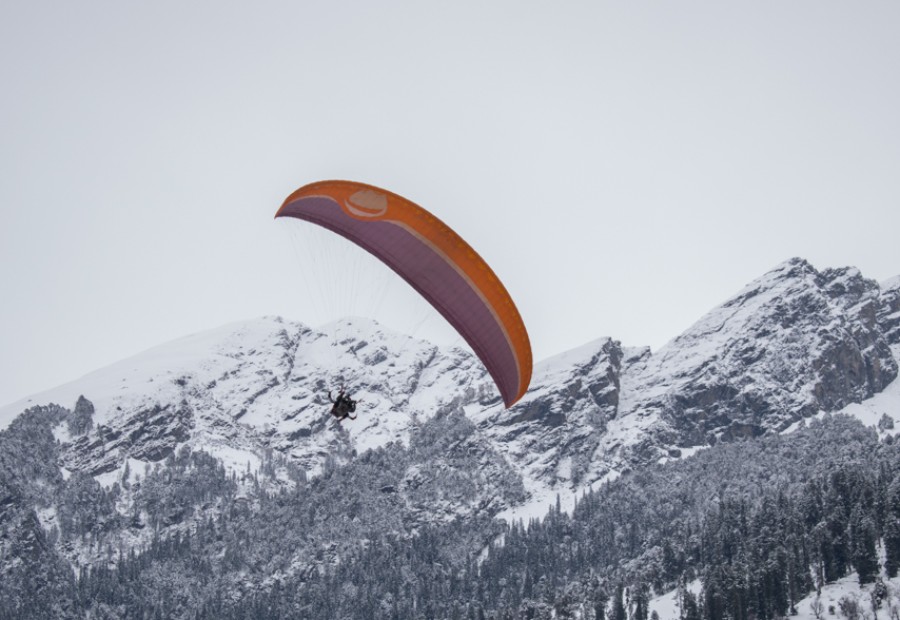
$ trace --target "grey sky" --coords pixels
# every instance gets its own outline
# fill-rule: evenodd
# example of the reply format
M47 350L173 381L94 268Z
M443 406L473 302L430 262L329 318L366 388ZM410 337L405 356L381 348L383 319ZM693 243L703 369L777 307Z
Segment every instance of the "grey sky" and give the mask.
M0 3L0 373L0 404L48 388L164 341L231 321L273 313L315 324L329 313L308 298L296 246L306 232L289 232L271 217L285 196L302 184L325 178L345 178L380 185L420 203L457 229L495 268L520 306L538 360L604 335L657 348L747 282L790 256L803 256L819 267L854 265L878 281L900 273L900 3L894 2L363 2L31 2Z

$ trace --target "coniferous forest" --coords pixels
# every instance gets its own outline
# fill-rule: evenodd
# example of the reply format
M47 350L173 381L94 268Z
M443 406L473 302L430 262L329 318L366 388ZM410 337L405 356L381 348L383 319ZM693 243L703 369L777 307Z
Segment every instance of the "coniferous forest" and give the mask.
M524 496L521 480L474 436L472 424L461 414L442 415L423 424L407 446L394 444L364 453L311 479L276 453L268 453L258 470L230 471L209 454L183 448L149 470L104 488L89 474L60 475L52 428L72 415L60 406L31 409L0 435L0 618L182 618L186 619L351 618L561 618L650 620L649 599L677 588L682 618L693 620L788 618L798 600L855 571L861 583L872 583L872 609L896 605L879 574L896 575L900 566L900 444L851 418L833 415L790 434L716 445L692 457L636 471L583 495L570 514L558 506L538 520L505 522L494 518L493 496L515 501ZM850 618L861 611L842 607L834 612ZM468 502L470 510L458 514L447 508ZM49 530L43 523L50 512L55 518Z

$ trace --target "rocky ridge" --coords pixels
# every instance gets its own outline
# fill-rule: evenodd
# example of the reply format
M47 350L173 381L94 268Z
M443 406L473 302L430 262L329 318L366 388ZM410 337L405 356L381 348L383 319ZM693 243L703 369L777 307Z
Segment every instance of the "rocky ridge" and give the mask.
M792 259L759 278L658 351L623 348L616 340L601 340L537 366L532 386L525 398L509 412L483 410L472 414L518 467L534 477L564 486L585 485L645 464L678 457L705 446L780 431L821 411L836 411L880 393L898 375L898 365L890 346L897 339L900 280L883 289L853 268L818 271L802 259Z
M648 463L678 458L706 445L777 432L820 411L835 411L879 393L897 376L898 366L890 347L900 339L900 277L880 286L853 268L817 270L804 260L793 258L756 280L655 353L604 338L537 364L530 390L513 409L504 410L484 369L468 350L442 347L389 332L370 320L353 318L319 329L272 317L241 323L181 339L99 371L79 381L0 410L0 421L10 419L27 406L49 402L72 403L82 394L94 404L90 428L56 427L64 471L89 473L106 485L121 479L126 467L133 471L159 463L183 446L206 450L235 470L259 468L264 453L273 451L314 476L329 462L344 463L367 451L393 442L408 443L412 434L432 417L462 413L474 424L475 432L521 476L528 491L573 492ZM339 426L326 415L328 389L347 383L363 401L358 421Z

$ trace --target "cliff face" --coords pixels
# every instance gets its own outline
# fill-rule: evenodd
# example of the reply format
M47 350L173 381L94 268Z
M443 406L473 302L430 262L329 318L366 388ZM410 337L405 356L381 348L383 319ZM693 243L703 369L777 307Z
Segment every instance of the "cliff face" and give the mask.
M877 319L886 337L891 344L896 344L900 343L900 275L882 284L881 289L881 302L878 310Z
M852 268L818 272L807 262L796 258L763 275L654 354L646 349L624 349L617 341L601 340L537 366L531 391L511 412L481 412L482 427L522 470L551 484L578 485L650 463L677 457L699 447L776 432L821 411L836 411L880 393L899 373L891 347L900 332L900 281L885 289Z
M781 430L800 419L821 411L834 411L878 393L897 376L897 364L892 355L884 321L878 321L886 305L876 282L863 278L856 268L817 272L807 261L795 259L766 274L712 312L653 356L638 370L633 389L635 398L629 405L630 412L656 412L662 421L678 432L680 441L688 446Z

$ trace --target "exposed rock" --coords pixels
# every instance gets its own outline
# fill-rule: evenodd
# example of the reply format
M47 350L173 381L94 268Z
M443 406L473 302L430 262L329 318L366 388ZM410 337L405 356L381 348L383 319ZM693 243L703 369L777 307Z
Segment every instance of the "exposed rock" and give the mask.
M169 405L156 405L113 420L109 424L96 426L89 434L77 437L64 453L64 461L67 468L74 471L85 471L97 475L118 469L127 458L156 462L164 459L190 437L190 431L194 424L192 410L185 402L179 406Z
M873 396L897 376L897 365L879 319L882 295L878 285L852 268L816 271L808 262L795 258L757 280L658 352L639 370L634 387L636 399L625 415L655 412L662 423L677 431L684 445L702 445L714 438L725 441L781 430L800 419L820 411L833 411Z
M898 276L882 284L881 303L877 315L877 319L888 341L892 344L896 344L900 343L900 276Z

